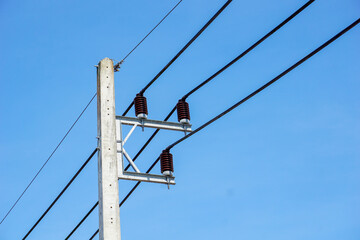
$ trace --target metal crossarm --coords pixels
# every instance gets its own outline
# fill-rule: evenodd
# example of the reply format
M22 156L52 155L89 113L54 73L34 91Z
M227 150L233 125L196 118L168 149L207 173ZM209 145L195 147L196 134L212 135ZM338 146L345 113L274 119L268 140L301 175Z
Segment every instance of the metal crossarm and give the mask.
M191 132L191 124L185 123L169 122L165 121L153 120L136 118L130 117L120 116L116 116L116 120L121 122L121 124L128 125L134 125L136 124L142 127L154 128L161 129L172 130L186 132Z
M141 172L125 149L124 146L127 141L136 128L137 127L146 128L144 127L150 128L163 129L167 130L180 131L185 133L192 132L191 128L191 124L187 123L181 123L152 120L140 118L136 118L120 116L116 116L116 136L117 148L118 170L118 175L119 179L148 182L159 183L171 185L175 185L175 177L173 176L158 175L154 174L144 173ZM131 125L132 127L129 132L123 140L122 133L122 125ZM125 171L124 168L124 157L129 163L135 172Z

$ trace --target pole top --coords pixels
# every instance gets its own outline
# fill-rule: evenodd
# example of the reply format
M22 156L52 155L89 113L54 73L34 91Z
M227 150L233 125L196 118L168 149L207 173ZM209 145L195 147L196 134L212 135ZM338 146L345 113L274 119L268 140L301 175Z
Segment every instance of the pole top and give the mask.
M106 57L100 61L99 64L102 62L111 62L111 64L113 64L113 60L109 59L111 58Z

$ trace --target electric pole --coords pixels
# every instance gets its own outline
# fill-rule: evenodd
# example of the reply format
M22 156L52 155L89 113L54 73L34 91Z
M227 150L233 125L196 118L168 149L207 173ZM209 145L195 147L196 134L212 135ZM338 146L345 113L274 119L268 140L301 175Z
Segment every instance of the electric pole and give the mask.
M121 179L126 180L157 183L169 185L175 185L175 178L173 175L173 164L172 156L168 151L164 151L159 157L161 164L161 169L162 175L141 172L125 149L125 144L136 128L151 128L178 131L186 133L192 132L188 114L181 113L179 122L171 122L147 119L147 106L145 97L138 94L134 101L136 117L116 116L115 110L114 68L112 59L106 58L99 62L97 69L97 102L98 148L99 152L98 157L98 175L99 197L99 230L100 240L121 240L120 227L119 195L118 180ZM133 126L123 139L122 128L123 124ZM124 160L128 160L127 161L134 171L126 171L124 165Z
M98 177L99 199L99 240L121 240L120 227L119 195L118 181L117 152L116 134L115 111L114 69L113 66L113 60L106 58L99 62L97 70L97 114L98 136L98 146L99 150L98 157Z

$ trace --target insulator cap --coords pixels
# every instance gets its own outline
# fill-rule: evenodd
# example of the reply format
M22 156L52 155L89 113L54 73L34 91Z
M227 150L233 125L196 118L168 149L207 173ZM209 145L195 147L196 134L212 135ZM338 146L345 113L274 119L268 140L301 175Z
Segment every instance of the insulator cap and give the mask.
M173 171L173 155L168 151L170 150L163 150L161 154L160 155L161 174L162 172L165 175L172 175Z
M134 100L135 108L135 113L137 117L146 118L148 113L147 106L147 101L145 97L141 94L138 93L135 98Z
M184 100L182 99L180 99L177 104L176 108L177 108L178 121L188 123L190 120L189 104Z

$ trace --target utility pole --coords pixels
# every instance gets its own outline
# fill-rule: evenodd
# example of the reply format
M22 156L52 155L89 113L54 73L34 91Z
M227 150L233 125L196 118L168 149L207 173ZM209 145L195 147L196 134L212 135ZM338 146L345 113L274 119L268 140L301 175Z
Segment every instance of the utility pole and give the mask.
M189 119L180 119L179 122L170 122L147 119L147 109L145 96L137 96L134 101L135 108L141 112L135 117L115 116L115 99L114 76L114 70L113 61L106 57L98 63L97 70L97 109L98 141L98 177L99 199L99 230L100 240L121 240L120 225L119 195L118 180L121 179L126 180L157 183L169 185L175 185L175 178L173 175L173 169L172 156L169 152L164 150L160 157L162 173L162 175L141 172L125 149L124 146L128 139L137 128L151 128L178 131L186 133L192 132ZM122 126L127 125L133 126L123 139ZM128 161L134 171L126 171L124 165L124 160ZM180 118L190 118L185 116L183 113Z
M97 114L98 136L98 146L99 150L98 157L98 166L99 210L99 240L121 240L120 225L119 194L118 181L118 171L116 133L115 110L114 70L113 65L113 60L106 58L99 62L97 70Z

